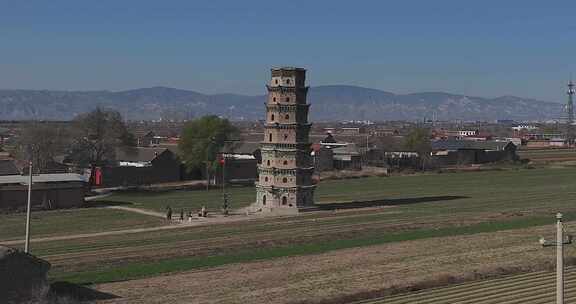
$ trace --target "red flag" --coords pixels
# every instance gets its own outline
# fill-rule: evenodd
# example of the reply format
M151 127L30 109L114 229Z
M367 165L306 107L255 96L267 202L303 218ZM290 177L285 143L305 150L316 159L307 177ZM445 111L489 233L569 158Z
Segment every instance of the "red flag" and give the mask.
M95 185L100 186L102 183L102 173L101 168L97 167L95 169L94 180L95 178Z

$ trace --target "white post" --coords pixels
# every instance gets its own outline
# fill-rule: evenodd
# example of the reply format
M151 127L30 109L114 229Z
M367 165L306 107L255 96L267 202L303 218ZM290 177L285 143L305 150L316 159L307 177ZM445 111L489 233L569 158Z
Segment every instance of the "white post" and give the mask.
M30 231L31 209L31 203L32 181L32 161L30 161L29 164L29 175L28 188L27 209L26 228L25 253L29 253Z
M222 154L222 194L224 199L225 193L225 172L226 160L224 154Z
M559 213L556 215L557 219L557 234L556 238L557 252L557 281L556 292L557 290L556 303L559 304L564 304L564 293L563 289L564 281L563 252L563 245L564 241L563 237L562 220L562 215L563 214Z
M210 182L209 166L209 162L207 161L205 161L206 165L206 190L209 190Z

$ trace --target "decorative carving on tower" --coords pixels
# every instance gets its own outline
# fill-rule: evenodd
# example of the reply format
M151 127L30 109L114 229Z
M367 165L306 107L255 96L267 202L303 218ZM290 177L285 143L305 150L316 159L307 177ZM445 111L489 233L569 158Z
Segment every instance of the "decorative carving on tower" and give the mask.
M306 100L308 88L305 84L306 69L301 68L284 67L271 69L271 82L267 85L268 95L266 103L266 119L264 137L261 147L261 163L258 168L259 172L259 179L256 185L257 193L256 209L266 212L273 212L290 213L314 206L314 192L315 186L312 181L313 165L310 153L309 133L311 125L308 121L309 105Z

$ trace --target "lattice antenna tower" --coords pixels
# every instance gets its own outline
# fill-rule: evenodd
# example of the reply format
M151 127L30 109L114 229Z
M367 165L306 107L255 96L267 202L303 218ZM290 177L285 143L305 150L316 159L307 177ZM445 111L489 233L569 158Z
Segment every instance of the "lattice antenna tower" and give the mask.
M568 99L566 107L567 115L567 123L566 127L567 137L568 144L571 145L574 143L574 132L573 128L574 118L574 110L573 97L575 93L574 85L572 81L572 77L570 77L570 80L568 84L568 92L567 90Z

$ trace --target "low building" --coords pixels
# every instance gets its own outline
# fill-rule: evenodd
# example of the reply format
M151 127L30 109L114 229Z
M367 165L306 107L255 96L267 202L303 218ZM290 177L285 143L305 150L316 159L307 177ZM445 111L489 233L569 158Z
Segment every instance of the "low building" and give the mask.
M459 165L478 164L502 161L514 161L518 159L516 152L516 146L512 142L504 141L476 141L454 140L441 140L431 142L432 150L431 156L434 163L439 166L452 165Z
M512 130L517 131L533 131L538 129L538 127L531 125L519 125L511 128Z
M54 161L48 161L42 165L42 168L37 167L33 167L33 174L48 174L67 173L71 173L71 167L65 164ZM19 171L23 173L21 174L27 175L29 171L29 164L25 161L20 161L15 163L19 167Z
M563 138L563 135L560 133L531 133L523 136L525 140L548 140L552 139Z
M259 162L261 162L260 147L260 142L243 142L225 148L220 155L224 158L224 177L227 183L238 184L250 184L255 182L258 178L258 172L257 167ZM216 174L216 182L221 184L222 178L222 172L221 167Z
M364 127L343 127L339 129L339 134L344 135L354 135L365 134L366 132L366 128Z
M138 148L139 147L152 147L156 146L161 143L160 142L161 137L154 135L156 134L152 131L135 131L134 134L136 138Z
M361 156L355 144L349 143L344 146L336 147L331 149L333 154L334 164L334 168L337 170L362 170L362 161Z
M567 147L568 145L566 139L562 137L549 137L551 138L547 138L541 139L543 138L529 139L525 140L527 149L528 148L560 148Z
M321 140L319 144L312 144L312 155L314 162L318 167L315 171L344 170L361 170L362 166L362 158L358 149L355 143L339 142L329 133L325 138Z
M319 144L314 144L311 146L312 150L311 154L313 159L314 165L314 170L317 172L330 171L334 170L334 160L333 153L332 149L326 147L326 146Z
M400 169L413 168L415 169L421 167L421 164L419 155L417 152L409 151L392 151L390 152L384 152L384 156L388 167L394 169Z
M567 147L568 145L567 141L563 138L551 138L549 141L549 146L554 148L558 148Z
M182 165L179 159L173 152L166 148L152 148L138 147L125 150L119 149L116 152L116 163L113 165L105 166L97 168L95 185L102 187L129 186L147 185L161 183L175 182L181 180Z
M550 141L548 140L527 140L526 143L526 147L528 148L535 149L542 148L546 148L550 147Z
M4 144L8 139L10 139L13 135L10 129L5 128L1 127L0 128L0 144Z
M42 174L33 176L33 183L31 197L31 203L33 207L49 209L80 207L84 203L85 187L86 179L82 176L77 174L67 173L62 174ZM23 175L6 175L0 177L0 210L25 210L27 205L28 187L29 176Z
M478 131L476 130L459 130L458 132L458 136L463 137L467 137L474 136L478 135Z
M399 131L395 129L375 129L370 131L370 136L381 137L393 136L397 136L399 135Z
M20 172L17 167L14 160L10 159L0 159L0 176L13 175L18 175L21 173Z

